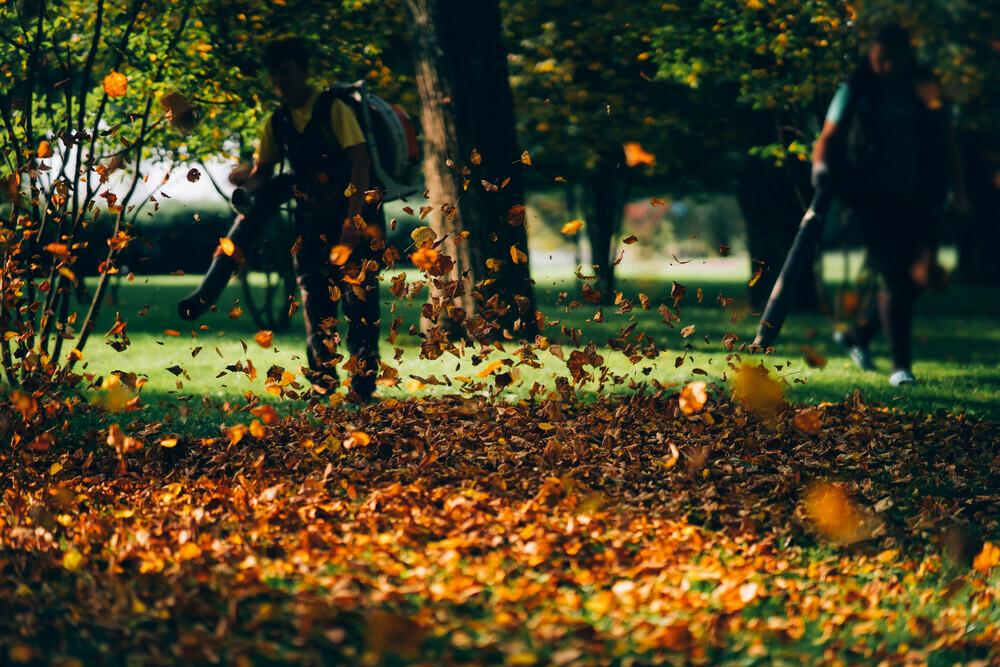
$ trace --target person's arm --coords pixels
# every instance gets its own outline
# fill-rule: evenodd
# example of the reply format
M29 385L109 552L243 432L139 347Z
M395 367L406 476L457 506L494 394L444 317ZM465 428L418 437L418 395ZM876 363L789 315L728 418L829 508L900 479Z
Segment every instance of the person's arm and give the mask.
M812 162L814 169L819 165L825 166L827 162L828 150L829 144L836 131L838 126L836 122L825 120L819 136L814 144L812 154Z
M829 107L819 136L813 147L812 158L812 185L817 190L828 185L830 178L828 164L830 145L847 108L849 93L848 85L844 84L837 91Z
M268 182L273 175L277 164L280 159L273 128L273 115L269 115L259 130L259 140L252 164L243 163L234 168L229 175L230 183L250 192L255 191Z

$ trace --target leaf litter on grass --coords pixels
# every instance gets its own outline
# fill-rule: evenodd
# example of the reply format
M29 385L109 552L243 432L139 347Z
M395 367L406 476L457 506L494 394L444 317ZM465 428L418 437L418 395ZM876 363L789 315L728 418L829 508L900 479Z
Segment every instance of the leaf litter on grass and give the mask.
M766 400L763 408L699 386L583 402L558 395L509 403L477 396L385 401L358 409L323 404L285 417L252 401L242 408L248 420L214 436L176 436L143 421L141 412L118 412L114 425L79 442L2 455L5 488L0 505L0 633L8 661L76 658L89 663L112 649L124 661L311 662L323 660L517 664L708 663L734 656L812 656L816 660L918 662L936 655L973 660L994 658L998 641L998 427L954 417L915 419L857 401L816 406L807 424L794 408ZM959 521L991 540L972 547L975 568L949 562L935 541ZM736 390L767 381L753 368ZM21 400L25 415L40 408Z

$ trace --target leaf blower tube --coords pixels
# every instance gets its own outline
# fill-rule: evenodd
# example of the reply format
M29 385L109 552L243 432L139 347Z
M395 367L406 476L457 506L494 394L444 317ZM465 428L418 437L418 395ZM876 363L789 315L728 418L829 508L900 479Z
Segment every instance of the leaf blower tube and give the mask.
M753 344L756 348L765 349L771 346L777 338L790 309L791 297L795 289L795 284L801 274L806 263L812 261L813 251L818 244L824 223L834 197L828 178L816 183L817 187L811 203L803 218L763 312Z
M231 197L231 203L234 209L243 214L236 218L226 237L232 243L231 254L227 254L220 245L216 250L210 266L198 288L178 303L178 313L184 320L196 320L207 312L218 300L233 274L239 269L260 236L264 225L293 194L293 176L283 173L271 179L252 195L245 190L238 188Z

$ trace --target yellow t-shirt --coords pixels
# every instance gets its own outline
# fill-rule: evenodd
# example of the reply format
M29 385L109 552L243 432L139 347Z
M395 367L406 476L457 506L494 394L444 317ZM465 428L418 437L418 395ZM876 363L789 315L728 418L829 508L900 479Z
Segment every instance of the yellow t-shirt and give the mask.
M330 128L333 136L343 149L365 143L365 138L354 111L341 100L334 100L331 106ZM278 162L280 154L274 135L272 124L273 112L268 117L262 126L259 135L259 142L255 160L261 163L270 164ZM289 109L295 131L302 132L310 121L315 103L319 95L319 91L314 91L307 102L302 106Z

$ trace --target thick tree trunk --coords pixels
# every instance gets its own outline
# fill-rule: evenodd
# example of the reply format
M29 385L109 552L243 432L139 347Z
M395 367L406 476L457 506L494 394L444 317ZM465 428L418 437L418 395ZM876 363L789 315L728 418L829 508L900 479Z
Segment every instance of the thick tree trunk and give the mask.
M408 0L414 31L413 42L424 139L424 171L433 208L429 222L439 237L449 237L440 250L454 259L456 265L449 275L436 281L427 315L443 314L453 331L464 320L468 333L479 340L494 337L532 338L537 331L534 292L527 261L519 261L528 254L524 214L520 158L497 0Z
M591 259L597 278L594 288L600 292L600 302L606 304L613 302L615 289L614 240L620 231L623 220L626 190L624 157L620 148L616 151L609 152L594 171L587 176L585 182L585 197L586 229L591 250Z

